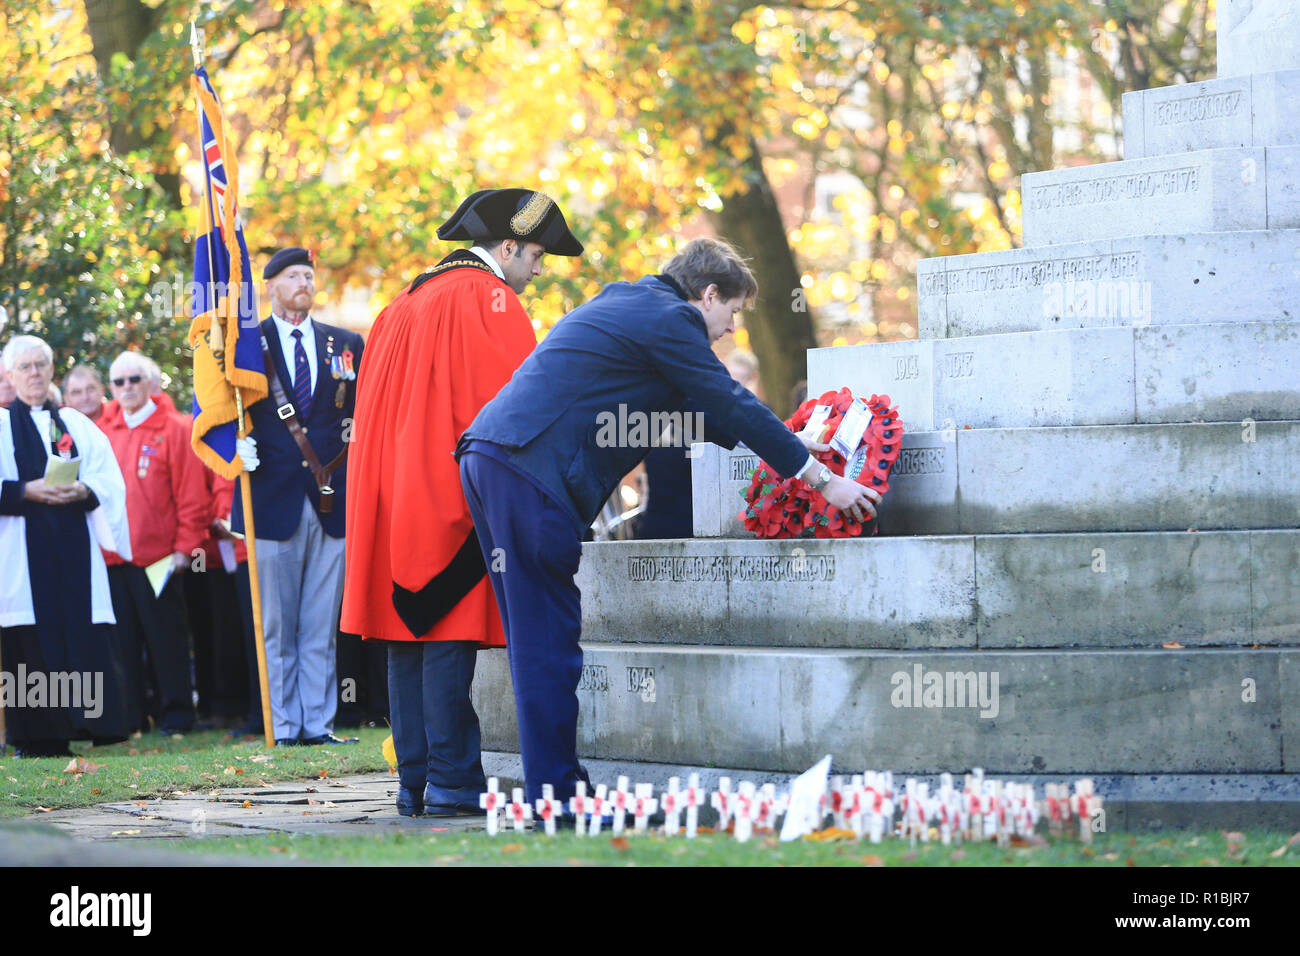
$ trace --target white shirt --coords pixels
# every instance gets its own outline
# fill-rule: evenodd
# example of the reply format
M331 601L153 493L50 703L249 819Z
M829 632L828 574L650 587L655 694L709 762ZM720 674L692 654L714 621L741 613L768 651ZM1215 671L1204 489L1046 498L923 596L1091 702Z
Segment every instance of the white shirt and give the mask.
M128 428L133 429L137 427L149 418L157 408L152 399L148 399L145 404L138 409L133 413L128 413L123 410L123 418Z
M316 343L311 315L309 315L297 326L291 324L282 318L272 313L272 318L279 336L282 352L290 380L284 383L287 392L291 397L294 392L294 382L296 366L295 359L295 349L296 341L292 334L296 330L302 330L302 343L309 367L312 393L316 392L317 364Z
M498 262L494 259L492 255L483 248L476 245L469 250L485 262L500 279L505 279L504 274Z

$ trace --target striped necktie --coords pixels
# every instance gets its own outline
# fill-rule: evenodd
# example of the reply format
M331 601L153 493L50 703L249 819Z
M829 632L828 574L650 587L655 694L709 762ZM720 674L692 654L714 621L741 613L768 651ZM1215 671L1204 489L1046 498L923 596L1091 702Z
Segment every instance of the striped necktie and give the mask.
M311 374L305 349L302 342L302 330L294 329L291 334L295 340L294 355L295 368L294 375L294 392L299 414L305 418L310 407L312 391L311 386Z

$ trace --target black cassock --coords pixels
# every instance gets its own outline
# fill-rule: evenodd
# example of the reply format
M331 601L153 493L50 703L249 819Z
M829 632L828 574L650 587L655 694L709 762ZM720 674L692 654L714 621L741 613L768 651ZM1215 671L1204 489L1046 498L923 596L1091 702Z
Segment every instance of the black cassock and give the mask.
M0 658L21 705L4 708L8 742L26 750L61 749L68 739L118 739L126 734L122 672L117 658L114 626L92 623L90 537L85 514L99 505L93 493L86 501L60 507L22 500L23 483L43 477L47 461L46 440L39 433L27 405L15 399L9 409L19 481L6 481L0 489L0 514L24 516L28 567L36 624L3 629ZM84 697L77 707L49 707L52 674L82 674L81 691L96 690L94 682L98 674L97 717L87 717ZM45 675L47 695L44 707L23 706L33 685L31 674ZM52 402L45 406L62 431L67 432ZM26 685L16 683L21 672L27 675Z

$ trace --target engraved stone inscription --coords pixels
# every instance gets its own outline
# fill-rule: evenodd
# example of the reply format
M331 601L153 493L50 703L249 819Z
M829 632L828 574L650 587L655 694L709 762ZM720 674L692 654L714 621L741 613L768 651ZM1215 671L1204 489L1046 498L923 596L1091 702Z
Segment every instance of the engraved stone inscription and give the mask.
M687 581L710 582L744 581L767 582L791 581L796 582L834 580L836 559L831 555L745 556L716 554L666 557L634 556L628 558L628 580L639 582L683 582Z
M751 455L731 459L731 481L748 481L752 472L758 467L760 459L756 456Z
M1105 255L1035 260L977 268L958 269L926 275L923 279L923 291L927 294L1002 292L1007 291L1037 289L1049 284L1076 281L1131 279L1139 277L1143 271L1143 256L1141 252L1131 251Z
M919 447L902 450L890 473L892 477L900 477L929 474L942 474L946 469L946 449L942 447Z
M655 667L637 666L628 666L626 670L627 674L627 691L633 693L639 693L648 687L654 686Z
M1243 91L1231 91L1222 93L1193 96L1169 100L1155 105L1154 112L1155 125L1163 126L1235 117L1245 100Z
M945 356L944 365L945 377L950 379L957 378L968 378L974 376L974 351L952 353Z
M1125 202L1190 194L1199 191L1200 171L1196 166L1172 169L1042 185L1030 189L1026 197L1026 209L1049 209L1098 204Z
M609 686L608 668L604 665L583 665L578 690L585 690L597 692L608 692Z
M895 358L894 380L899 381L920 378L919 356L915 355L908 355Z

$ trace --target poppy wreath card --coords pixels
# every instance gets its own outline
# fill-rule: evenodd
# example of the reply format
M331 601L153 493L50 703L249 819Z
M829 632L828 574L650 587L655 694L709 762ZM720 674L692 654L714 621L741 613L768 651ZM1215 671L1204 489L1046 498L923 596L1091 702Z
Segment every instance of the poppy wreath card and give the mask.
M785 423L793 432L833 447L813 457L838 475L850 478L884 495L889 490L889 473L899 454L904 427L888 395L872 394L869 400L857 399L847 387L804 402ZM746 508L737 516L758 538L788 538L795 537L844 538L875 535L879 530L873 518L859 522L830 505L822 495L799 477L780 478L767 462L761 460L743 494ZM841 431L841 425L848 429L849 439ZM852 448L845 441L856 438ZM861 427L861 436L853 434Z

